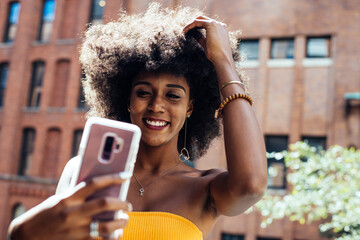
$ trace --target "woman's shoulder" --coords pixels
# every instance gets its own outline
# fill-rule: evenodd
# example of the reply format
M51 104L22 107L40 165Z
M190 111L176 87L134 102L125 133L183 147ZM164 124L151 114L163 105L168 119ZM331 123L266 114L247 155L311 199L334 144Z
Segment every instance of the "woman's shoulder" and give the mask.
M220 174L228 172L226 170L214 168L210 169L199 169L188 166L186 175L190 177L196 177L200 179L209 180L213 179L214 178Z

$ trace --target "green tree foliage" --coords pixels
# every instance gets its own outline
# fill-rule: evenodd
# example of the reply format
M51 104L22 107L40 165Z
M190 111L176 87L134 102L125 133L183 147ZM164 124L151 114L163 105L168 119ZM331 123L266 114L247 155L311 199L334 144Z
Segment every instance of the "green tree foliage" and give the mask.
M265 217L261 227L265 227L275 219L280 219L286 216L292 221L298 221L302 224L311 222L317 220L322 220L319 229L327 236L334 237L338 240L349 240L360 239L360 151L353 148L348 149L338 146L333 146L326 150L320 150L310 146L303 142L298 142L289 146L291 151L279 153L270 153L269 157L280 159L284 157L286 166L288 170L287 179L290 191L285 195L281 196L268 194L256 205L257 210ZM273 169L269 169L269 174L277 174Z

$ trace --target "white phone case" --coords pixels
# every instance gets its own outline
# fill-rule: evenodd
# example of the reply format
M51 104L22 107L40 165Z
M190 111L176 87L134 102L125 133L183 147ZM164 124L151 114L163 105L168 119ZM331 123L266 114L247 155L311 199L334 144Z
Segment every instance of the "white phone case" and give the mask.
M74 174L71 183L71 187L81 182L100 175L113 174L123 172L133 172L134 166L136 159L141 133L140 129L135 125L128 123L96 117L91 117L86 123L80 144L78 155L82 158L78 168L74 170ZM130 179L120 185L115 185L98 191L91 196L88 200L102 196L106 196L117 197L123 201L127 200L126 199L130 183ZM97 220L106 221L116 218L121 212L114 213L107 212L95 215L93 218Z

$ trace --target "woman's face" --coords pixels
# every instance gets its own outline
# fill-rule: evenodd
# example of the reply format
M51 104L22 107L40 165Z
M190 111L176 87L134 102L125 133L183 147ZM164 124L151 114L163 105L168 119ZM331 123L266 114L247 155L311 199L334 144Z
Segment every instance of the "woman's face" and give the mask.
M177 77L173 75L165 73L153 74L155 73L142 73L134 80L131 92L130 101L130 116L131 122L141 128L142 134L141 143L154 147L163 145L172 142L176 147L179 132L183 126L185 119L192 111L192 103L189 99L190 93L189 87L184 77Z

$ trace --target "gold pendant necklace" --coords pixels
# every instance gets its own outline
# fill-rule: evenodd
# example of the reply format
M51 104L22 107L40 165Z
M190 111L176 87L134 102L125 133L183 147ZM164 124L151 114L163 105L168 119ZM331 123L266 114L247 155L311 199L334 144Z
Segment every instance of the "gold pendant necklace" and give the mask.
M168 173L172 170L176 168L182 161L180 160L176 165L168 169L163 172L157 177L151 181L151 182L144 186L141 183L136 176L135 173L133 175L135 179L140 186L139 193L141 198L143 196L145 191L145 187L147 187L154 183L155 182Z

